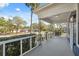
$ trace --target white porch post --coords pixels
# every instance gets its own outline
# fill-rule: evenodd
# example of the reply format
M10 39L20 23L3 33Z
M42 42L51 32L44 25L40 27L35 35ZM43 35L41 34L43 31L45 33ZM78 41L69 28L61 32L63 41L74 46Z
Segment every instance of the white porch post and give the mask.
M72 50L73 48L73 22L74 21L70 22L70 46ZM72 18L69 20L73 20L73 16Z
M3 45L3 56L5 56L5 42Z
M22 40L20 40L20 53L22 56Z
M69 19L67 19L67 37L69 40L69 31L70 33L69 24Z
M40 44L38 45L41 45L42 44L41 39L41 20L42 19L38 18L39 22L39 32ZM38 17L39 17L39 16L38 15Z
M79 48L78 41L78 29L79 17L79 3L77 3L76 6L76 44Z
M30 37L30 49L32 49L32 37Z

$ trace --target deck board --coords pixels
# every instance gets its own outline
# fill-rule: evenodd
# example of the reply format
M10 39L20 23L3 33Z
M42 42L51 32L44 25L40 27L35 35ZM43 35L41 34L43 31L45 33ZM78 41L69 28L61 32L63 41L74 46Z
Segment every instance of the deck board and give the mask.
M72 50L71 51L69 43L66 38L62 37L53 37L53 38L46 41L43 41L41 46L38 47L32 51L27 54L23 55L26 56L74 56L74 54Z

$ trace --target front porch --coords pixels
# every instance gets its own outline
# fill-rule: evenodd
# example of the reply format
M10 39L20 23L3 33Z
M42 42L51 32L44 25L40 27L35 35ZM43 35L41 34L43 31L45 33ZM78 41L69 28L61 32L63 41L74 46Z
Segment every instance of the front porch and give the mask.
M24 55L25 56L74 56L74 54L70 47L70 45L66 37L63 37L53 36L53 38L46 40L48 41L45 40L43 41L41 46L38 47L32 51Z

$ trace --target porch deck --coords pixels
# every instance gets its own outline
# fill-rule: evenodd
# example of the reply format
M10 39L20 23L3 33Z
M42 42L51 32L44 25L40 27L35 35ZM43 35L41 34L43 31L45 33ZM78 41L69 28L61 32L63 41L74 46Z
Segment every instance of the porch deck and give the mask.
M41 46L38 47L32 51L27 54L23 55L26 56L74 56L74 54L70 47L68 40L64 37L53 37L53 38L46 41L46 40L43 41Z

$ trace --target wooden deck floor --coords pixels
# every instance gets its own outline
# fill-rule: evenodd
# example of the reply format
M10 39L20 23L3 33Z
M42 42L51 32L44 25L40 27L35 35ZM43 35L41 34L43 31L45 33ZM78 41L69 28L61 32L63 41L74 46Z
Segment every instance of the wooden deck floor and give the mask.
M43 41L41 46L38 47L27 54L23 55L26 56L74 56L73 52L70 48L70 46L68 40L64 37L53 37L53 38L46 41Z

